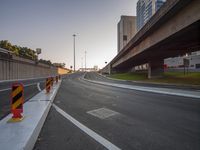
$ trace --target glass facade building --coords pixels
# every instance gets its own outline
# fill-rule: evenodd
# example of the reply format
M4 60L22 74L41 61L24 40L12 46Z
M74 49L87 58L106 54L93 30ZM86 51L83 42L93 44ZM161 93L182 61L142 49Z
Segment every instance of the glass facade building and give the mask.
M164 3L167 0L139 0L137 3L137 31L139 31L145 24L153 15Z

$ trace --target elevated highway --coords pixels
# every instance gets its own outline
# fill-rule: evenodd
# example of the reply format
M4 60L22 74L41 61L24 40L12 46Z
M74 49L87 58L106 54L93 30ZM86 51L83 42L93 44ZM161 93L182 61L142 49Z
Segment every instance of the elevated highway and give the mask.
M110 69L110 72L121 72L129 70L135 66L147 63L149 64L148 73L149 78L160 76L163 71L163 67L164 59L169 57L173 57L197 50L200 50L200 0L171 0L167 1L145 25L129 42L122 50L103 70L103 73Z

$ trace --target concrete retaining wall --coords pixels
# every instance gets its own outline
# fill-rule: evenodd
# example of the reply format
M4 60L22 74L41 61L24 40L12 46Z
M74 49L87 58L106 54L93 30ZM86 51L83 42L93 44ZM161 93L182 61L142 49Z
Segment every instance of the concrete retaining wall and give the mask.
M53 75L57 75L58 71L59 70L55 67L43 64L38 63L34 61L18 57L14 56L10 57L12 58L6 58L0 57L0 80L5 80L18 79L33 78L44 77Z

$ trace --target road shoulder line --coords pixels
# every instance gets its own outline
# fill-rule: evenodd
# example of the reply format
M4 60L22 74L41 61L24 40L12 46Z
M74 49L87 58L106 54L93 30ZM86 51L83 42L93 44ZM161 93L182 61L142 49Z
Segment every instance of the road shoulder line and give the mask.
M114 83L103 82L91 80L85 79L83 75L82 79L85 81L93 83L98 84L109 86L121 88L133 90L148 92L156 93L161 94L171 95L178 96L193 98L200 98L200 93L198 92L189 91L183 90L178 90L166 88L156 88L152 87L138 86L122 84L118 84Z
M64 117L67 119L80 129L95 140L99 143L103 145L105 147L110 150L122 150L116 146L101 136L81 123L71 116L64 111L54 104L51 105L56 109L56 111L59 113Z

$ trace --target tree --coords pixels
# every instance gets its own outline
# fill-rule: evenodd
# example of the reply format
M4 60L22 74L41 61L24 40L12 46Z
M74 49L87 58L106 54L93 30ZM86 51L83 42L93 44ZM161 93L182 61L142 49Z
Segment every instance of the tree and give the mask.
M25 47L21 47L16 45L12 45L8 40L3 40L1 41L0 42L0 47L13 52L16 56L19 56L27 59L34 60L34 61L38 59L37 56L36 51L31 49L32 48ZM40 59L39 62L49 65L53 65L52 64L50 60L46 60Z

